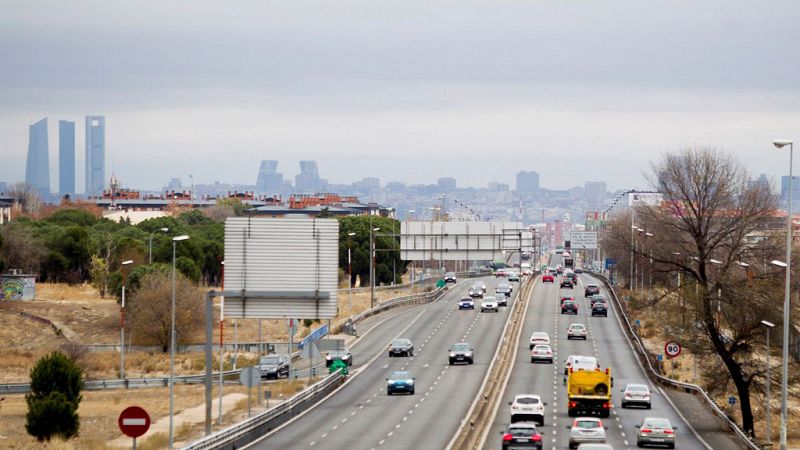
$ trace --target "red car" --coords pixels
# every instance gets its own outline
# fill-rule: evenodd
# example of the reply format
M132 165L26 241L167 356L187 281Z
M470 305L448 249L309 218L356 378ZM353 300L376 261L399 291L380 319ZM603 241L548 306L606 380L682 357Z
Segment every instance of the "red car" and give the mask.
M554 283L554 279L553 275L549 273L546 273L542 275L542 282L549 282Z

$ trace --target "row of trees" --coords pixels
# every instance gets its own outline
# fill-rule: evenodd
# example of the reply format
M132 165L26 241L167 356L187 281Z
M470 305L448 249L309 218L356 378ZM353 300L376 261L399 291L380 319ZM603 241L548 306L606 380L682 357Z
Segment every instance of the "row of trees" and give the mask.
M782 220L776 212L777 206L772 187L768 183L752 182L749 172L733 156L705 148L686 150L668 154L652 165L649 180L654 190L663 194L664 202L656 206L636 206L626 215L619 215L607 225L603 246L609 256L617 261L617 277L629 278L631 264L646 267L653 275L659 293L646 300L650 307L658 307L660 303L681 297L683 311L673 311L683 319L670 322L669 332L703 362L705 372L712 379L731 382L738 394L744 431L755 434L751 395L761 399L766 381L763 359L765 330L760 321L765 320L781 324L784 271L766 264L773 259L783 259L784 234L780 232ZM773 370L774 382L779 382L779 370ZM723 390L726 384L717 382L715 387Z

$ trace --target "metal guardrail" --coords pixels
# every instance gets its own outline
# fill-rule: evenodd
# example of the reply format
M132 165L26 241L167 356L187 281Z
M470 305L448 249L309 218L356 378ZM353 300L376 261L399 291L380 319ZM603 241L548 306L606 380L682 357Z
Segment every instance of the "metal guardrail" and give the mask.
M393 285L374 286L376 291L393 290L405 289L413 286L417 287L430 285L441 279L444 274L442 271L441 275L433 275L418 281ZM471 271L455 272L457 278L470 278L491 275L491 270L479 270L477 271ZM368 286L366 287L360 287L351 289L353 293L359 293L368 292L372 289ZM350 292L350 289L346 288L338 289L339 293L344 294Z
M643 343L634 329L627 315L627 312L622 305L613 287L604 275L594 272L588 271L588 273L602 281L610 293L612 298L615 303L620 316L624 321L626 325L625 333L629 340L636 343L634 347L637 351L637 355L649 370L649 375L657 381L658 383L670 388L681 390L688 393L693 393L702 397L714 414L721 418L729 427L743 442L749 448L753 450L760 450L761 447L754 443L746 433L739 428L737 424L729 419L727 415L705 391L700 386L671 379L664 376L657 371L652 364L653 356L648 352Z
M200 439L184 447L183 450L224 449L234 449L239 448L268 433L307 409L336 388L342 383L344 377L337 371L307 389L300 392L288 400L277 405L244 421Z

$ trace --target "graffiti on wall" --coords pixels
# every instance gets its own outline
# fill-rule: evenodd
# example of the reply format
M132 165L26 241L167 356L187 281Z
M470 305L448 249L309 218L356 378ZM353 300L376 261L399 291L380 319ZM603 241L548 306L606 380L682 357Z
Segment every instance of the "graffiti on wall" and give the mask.
M0 300L32 300L35 295L35 276L14 276L4 275L0 277Z

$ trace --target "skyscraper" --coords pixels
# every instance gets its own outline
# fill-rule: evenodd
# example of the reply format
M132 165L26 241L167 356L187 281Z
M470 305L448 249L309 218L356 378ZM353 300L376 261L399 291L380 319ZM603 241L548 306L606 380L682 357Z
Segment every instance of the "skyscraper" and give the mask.
M283 175L277 172L278 161L274 160L262 160L260 163L256 187L256 191L263 193L272 193L272 194L280 192L283 186Z
M49 152L47 122L47 118L45 118L29 126L29 145L27 157L26 172L25 182L35 190L43 197L49 196L50 192L49 161Z
M534 171L519 171L516 176L516 188L517 192L532 193L537 193L539 190L539 174Z
M105 185L105 116L86 116L85 120L86 134L86 138L85 179L86 177L85 191L87 195L97 195L102 193Z
M295 187L298 192L303 193L303 192L310 193L317 192L320 188L321 182L316 161L307 160L305 161L300 161L301 173L295 176Z
M59 125L59 195L63 196L68 194L72 196L75 192L75 177L76 173L75 162L75 122L60 120Z
M601 181L587 181L584 186L586 201L592 205L598 205L602 203L605 199L607 191L607 187L605 182Z

